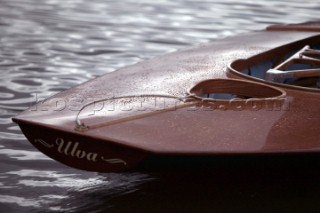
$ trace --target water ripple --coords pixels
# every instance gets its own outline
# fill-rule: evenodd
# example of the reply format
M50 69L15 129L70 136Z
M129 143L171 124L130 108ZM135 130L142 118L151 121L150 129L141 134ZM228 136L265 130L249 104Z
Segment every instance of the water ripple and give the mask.
M37 160L52 160L50 159L41 153L37 151L31 151L12 149L0 149L0 155L4 155L8 157L6 158L10 158L22 161L28 160L32 161ZM18 137L20 137L20 141L22 139L21 136L14 136L15 140ZM9 134L10 133L6 134L9 135Z

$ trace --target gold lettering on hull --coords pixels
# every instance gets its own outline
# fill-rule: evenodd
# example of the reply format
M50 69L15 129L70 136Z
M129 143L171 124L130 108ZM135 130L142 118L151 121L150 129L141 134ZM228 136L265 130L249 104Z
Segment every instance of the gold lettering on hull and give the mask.
M41 139L35 139L34 142L36 143L40 143L44 146L48 148L51 148L55 146L52 144L50 144Z
M47 142L42 139L35 139L34 141L35 143L39 143L46 147L47 148L56 148L57 152L63 155L68 156L73 158L82 159L92 162L96 162L101 161L111 164L120 164L127 165L127 162L119 158L107 158L95 152L90 152L79 148L79 142L67 141L66 141L62 138L57 138L53 144Z

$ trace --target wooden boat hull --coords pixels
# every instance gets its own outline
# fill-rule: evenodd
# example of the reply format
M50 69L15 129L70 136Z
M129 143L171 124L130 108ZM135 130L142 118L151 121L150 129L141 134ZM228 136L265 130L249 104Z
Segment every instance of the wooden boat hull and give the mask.
M13 119L20 127L30 142L42 152L54 159L71 167L92 171L107 172L117 172L138 169L144 164L151 169L152 163L166 159L175 160L179 159L206 160L222 156L243 156L294 154L318 154L320 150L320 96L319 89L307 88L269 82L247 75L244 70L252 64L263 62L284 51L300 49L306 44L320 44L320 31L314 30L301 32L261 31L226 39L173 53L118 70L60 93L30 108ZM212 92L223 93L235 93L242 96L251 96L249 99L222 100L211 98L203 98L203 94Z

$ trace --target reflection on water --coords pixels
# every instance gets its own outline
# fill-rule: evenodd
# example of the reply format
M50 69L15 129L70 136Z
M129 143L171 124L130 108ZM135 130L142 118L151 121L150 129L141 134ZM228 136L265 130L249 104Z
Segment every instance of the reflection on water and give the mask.
M34 103L37 98L41 99L115 69L198 43L212 41L227 36L263 28L270 24L308 21L317 18L320 7L317 1L310 0L304 1L272 1L262 0L256 1L212 0L196 1L198 0L157 1L135 0L112 1L94 0L90 1L80 0L0 0L0 7L0 115L0 206L2 212L104 212L108 210L114 212L201 212L206 212L236 209L244 210L249 208L246 204L253 205L253 209L263 209L274 205L281 209L315 210L311 204L319 203L315 195L319 193L318 176L310 170L299 168L306 172L302 174L294 172L291 178L286 175L276 175L284 170L278 168L268 173L262 169L258 172L253 168L231 169L225 165L213 172L190 173L186 172L152 173L99 174L71 169L49 159L33 148L27 141L17 126L11 122L11 117ZM285 198L282 203L274 198L279 194ZM302 199L300 193L307 198ZM261 187L268 184L269 188ZM290 206L285 205L290 201Z
M62 171L54 170L43 170L19 169L21 170L10 171L3 174L0 187L4 193L0 196L0 203L13 204L24 208L24 210L30 208L30 211L34 211L34 208L40 208L41 212L46 211L70 211L74 208L78 208L82 205L87 206L91 197L87 198L80 202L75 206L69 206L70 203L74 204L72 200L74 196L80 195L83 193L104 191L104 196L111 197L132 192L142 182L146 182L150 179L147 175L135 173L127 174L109 174L105 176L97 174L80 174L73 171L68 171L64 170L64 173L58 173ZM21 190L21 188L25 189L23 193L15 193L15 195L9 195L14 191L16 192ZM76 198L75 202L78 202L78 198ZM64 200L68 202L65 204ZM8 192L8 196L5 192Z
M0 183L0 204L4 206L6 211L23 212L29 211L33 212L38 209L40 212L47 211L69 211L74 208L78 208L82 205L86 206L90 203L91 199L85 199L77 204L78 199L73 197L86 193L102 191L104 195L109 197L118 196L134 191L141 182L146 182L151 179L148 175L136 173L124 174L100 174L88 172L88 173L67 168L56 163L35 150L31 151L15 150L4 149L5 146L1 145L0 149L1 161L0 166L1 170ZM70 203L76 206L69 206Z

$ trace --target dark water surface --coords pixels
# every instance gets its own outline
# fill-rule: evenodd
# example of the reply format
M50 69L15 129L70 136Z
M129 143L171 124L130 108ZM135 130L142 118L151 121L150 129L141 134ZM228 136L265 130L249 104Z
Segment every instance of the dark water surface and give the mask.
M272 210L306 212L320 210L320 179L318 161L309 161L307 165L297 160L285 165L278 165L277 161L269 167L258 161L248 161L241 164L222 163L214 169L194 172L190 171L172 171L168 172L105 174L86 172L69 168L48 158L36 150L25 138L17 126L11 122L11 117L30 106L37 98L46 97L121 67L199 43L213 41L227 36L264 28L269 24L301 22L319 18L320 3L318 0L290 1L246 0L242 1L228 0L178 0L174 1L164 0L153 1L139 0L108 1L104 0L0 0L0 178L0 212L175 212L268 211Z

